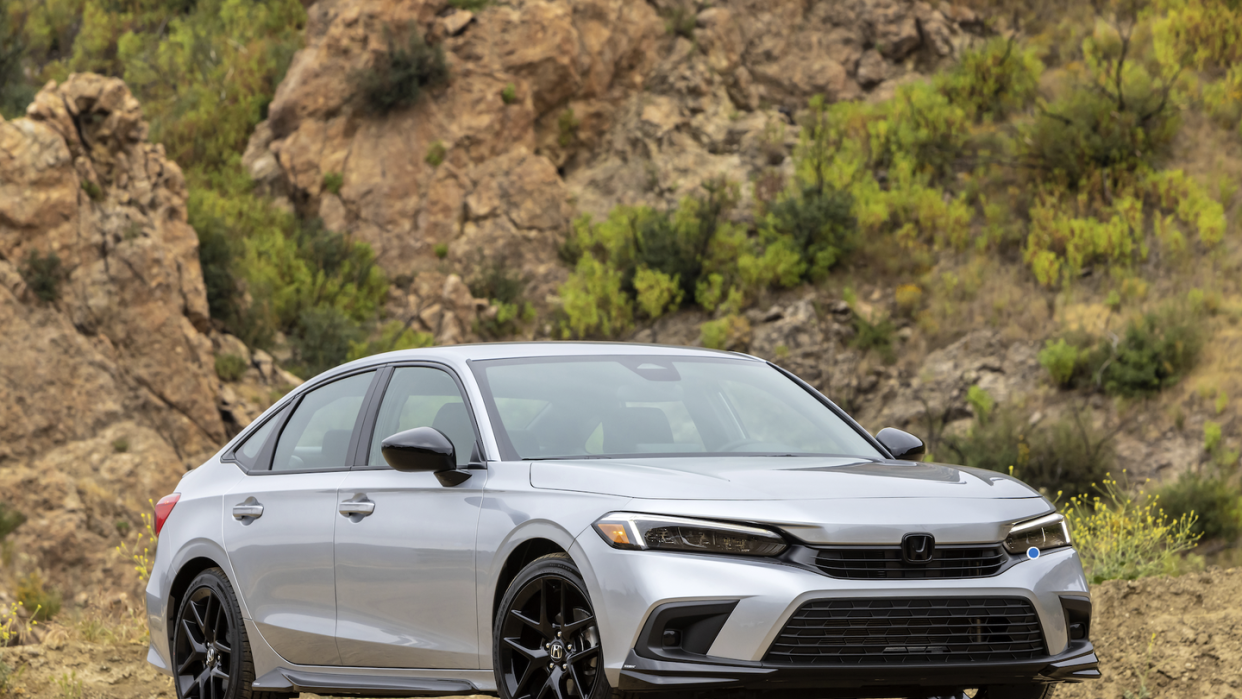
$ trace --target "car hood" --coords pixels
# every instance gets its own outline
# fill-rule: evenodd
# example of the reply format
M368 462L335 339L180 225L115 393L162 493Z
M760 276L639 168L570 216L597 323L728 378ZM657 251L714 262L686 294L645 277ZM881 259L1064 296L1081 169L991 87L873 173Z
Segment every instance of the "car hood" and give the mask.
M726 457L554 460L532 462L531 485L536 488L616 495L642 499L693 500L848 500L875 498L894 499L916 498L993 499L1040 498L1039 493L1013 477L991 471L940 464L899 461L878 461L848 457L793 457L733 456Z

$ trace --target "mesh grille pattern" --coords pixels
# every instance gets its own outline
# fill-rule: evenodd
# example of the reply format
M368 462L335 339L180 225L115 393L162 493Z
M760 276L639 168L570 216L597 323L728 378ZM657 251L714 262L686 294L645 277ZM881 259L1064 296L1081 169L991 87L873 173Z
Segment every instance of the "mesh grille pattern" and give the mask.
M930 563L913 565L903 561L901 547L841 547L818 549L815 564L825 574L836 578L857 579L954 579L986 577L997 574L1008 560L1008 555L1001 545L984 546L935 547Z
M1028 600L1017 598L918 598L914 599L868 599L812 601L802 606L789 620L768 651L765 662L784 665L928 664L1032 659L1044 655L1043 635L1034 609Z

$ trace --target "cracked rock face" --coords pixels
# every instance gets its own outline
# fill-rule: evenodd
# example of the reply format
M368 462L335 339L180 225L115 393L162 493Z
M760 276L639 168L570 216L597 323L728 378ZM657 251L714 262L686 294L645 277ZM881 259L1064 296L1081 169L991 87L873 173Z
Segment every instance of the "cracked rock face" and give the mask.
M670 205L708 179L723 175L740 184L762 179L777 189L792 172L788 156L798 136L789 116L818 93L832 100L857 98L952 55L969 36L940 10L913 0L847 0L809 4L800 0L727 0L696 4L678 0L526 0L492 5L476 13L453 10L445 0L318 0L309 8L305 47L297 53L269 108L269 119L256 129L242 162L259 185L305 215L322 217L327 227L371 244L390 279L429 276L389 306L414 328L432 333L440 344L473 340L477 313L487 302L451 301L442 289L452 272L469 281L481 263L500 264L526 281L525 297L541 307L567 275L556 249L577 212L601 217L616 204ZM401 37L417 31L445 50L452 80L427 92L419 103L384 114L369 112L357 90L357 76L388 49L387 35ZM672 16L693 27L693 39L668 30ZM335 194L322 187L326 174L340 174L343 184ZM442 163L428 162L428 152L439 143L446 150ZM748 198L737 209L751 211Z
M35 564L53 575L83 563L83 557L108 558L117 537L116 520L148 509L147 500L169 493L182 473L221 444L225 435L217 406L218 387L207 330L208 312L195 232L186 222L186 189L179 167L165 158L162 147L150 144L139 104L120 80L75 73L62 84L48 83L28 109L28 117L0 123L0 328L0 494L30 518L16 533L20 549L35 552ZM30 254L60 258L59 299L40 301L22 273ZM90 568L92 576L107 580L107 562ZM83 578L61 586L68 591L92 582Z

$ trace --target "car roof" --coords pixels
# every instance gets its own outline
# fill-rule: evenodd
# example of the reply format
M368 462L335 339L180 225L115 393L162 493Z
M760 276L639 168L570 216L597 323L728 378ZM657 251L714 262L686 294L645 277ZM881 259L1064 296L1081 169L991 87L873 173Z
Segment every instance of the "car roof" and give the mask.
M544 341L540 342L502 342L455 345L396 351L368 357L371 362L385 362L424 359L456 360L460 361L549 357L636 355L663 355L695 357L727 357L756 360L750 356L732 352L692 347L616 342Z

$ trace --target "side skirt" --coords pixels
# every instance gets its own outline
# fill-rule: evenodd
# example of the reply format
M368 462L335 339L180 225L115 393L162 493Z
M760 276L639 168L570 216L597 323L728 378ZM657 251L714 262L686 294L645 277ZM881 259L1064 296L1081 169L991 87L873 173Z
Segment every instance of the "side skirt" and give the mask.
M268 691L290 691L339 696L394 697L427 697L465 695L495 692L493 673L489 670L396 670L388 668L335 668L318 667L303 669L276 669L255 680L253 688Z

